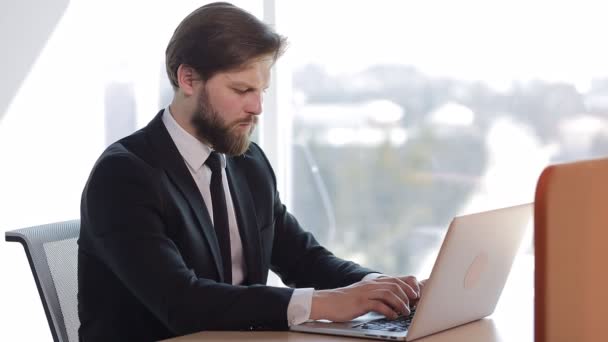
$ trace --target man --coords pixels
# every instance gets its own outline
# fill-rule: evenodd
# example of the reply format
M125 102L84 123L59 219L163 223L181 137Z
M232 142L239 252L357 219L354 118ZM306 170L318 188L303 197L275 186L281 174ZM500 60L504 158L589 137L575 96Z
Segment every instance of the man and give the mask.
M82 196L79 248L79 293L80 339L85 341L156 340L203 330L283 329L310 319L348 320L370 311L380 312L390 317L409 313L409 303L419 297L421 288L414 277L388 277L336 257L317 243L313 236L304 230L280 202L272 169L261 149L248 140L262 111L262 98L269 81L270 69L284 49L285 39L247 12L227 3L213 3L197 9L178 26L166 50L167 73L175 91L172 103L142 129L108 147L94 166ZM290 288L265 286L269 269L277 273Z

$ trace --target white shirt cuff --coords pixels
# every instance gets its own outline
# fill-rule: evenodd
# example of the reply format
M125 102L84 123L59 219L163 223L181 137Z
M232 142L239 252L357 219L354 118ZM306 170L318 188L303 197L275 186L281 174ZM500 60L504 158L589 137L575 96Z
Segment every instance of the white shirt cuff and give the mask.
M378 273L371 273L369 274L368 274L362 278L362 281L367 280L371 280L376 279L382 276L386 276L384 274Z
M294 290L287 309L287 320L289 326L297 325L305 322L309 320L311 311L312 299L314 292L314 288L299 288ZM362 280L371 280L385 275L380 273L370 273L363 277Z
M300 324L306 322L310 317L312 301L312 297L314 292L314 288L298 288L293 291L292 296L288 305L287 312L287 317L288 325L291 326Z

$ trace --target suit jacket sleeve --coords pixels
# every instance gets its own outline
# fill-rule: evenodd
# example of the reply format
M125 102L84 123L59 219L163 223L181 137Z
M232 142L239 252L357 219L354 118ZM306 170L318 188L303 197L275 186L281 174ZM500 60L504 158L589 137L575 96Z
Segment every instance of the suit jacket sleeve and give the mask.
M198 277L185 263L176 245L169 236L163 194L159 185L163 172L150 166L131 153L109 153L97 163L83 194L81 218L86 228L81 234L81 239L87 240L87 246L92 246L95 253L136 297L176 335L180 335L202 330L283 329L287 327L286 311L293 289L258 285L250 286L233 286ZM290 225L289 220L281 226Z
M377 272L370 269L365 268L355 263L338 258L318 243L312 234L303 229L294 216L290 214L280 200L276 185L276 179L269 162L257 145L251 144L263 158L266 164L266 168L269 175L268 179L272 179L274 187L273 205L274 219L274 235L271 260L271 269L280 276L284 283L294 287L313 287L317 289L328 289L346 286L359 281L367 274Z

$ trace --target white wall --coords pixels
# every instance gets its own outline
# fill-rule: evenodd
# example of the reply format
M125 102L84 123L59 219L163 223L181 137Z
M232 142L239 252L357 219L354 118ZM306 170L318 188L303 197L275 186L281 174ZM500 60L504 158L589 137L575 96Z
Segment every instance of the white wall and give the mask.
M4 50L0 55L0 74L3 78L0 82L0 117L1 119L12 98L28 73L31 66L39 54L66 9L68 0L51 0L47 1L27 0L5 0L0 3L0 41Z
M67 139L52 139L58 121L51 106L58 105L47 98L55 94L55 88L44 82L35 82L41 76L32 68L47 46L47 42L52 36L68 5L68 0L11 0L0 2L0 41L4 49L0 55L0 141L0 231L37 223L48 218L58 219L76 214L57 204L56 198L62 198L51 193L59 190L63 195L71 190L60 187L68 176L57 165L69 165L65 159L66 154L58 152L69 145ZM0 267L2 271L0 317L1 322L0 340L7 341L21 340L40 341L51 341L52 338L23 248L18 244L2 242L0 246ZM23 96L15 96L22 89ZM32 81L24 82L31 75ZM74 202L73 196L67 201ZM44 212L38 212L42 207Z

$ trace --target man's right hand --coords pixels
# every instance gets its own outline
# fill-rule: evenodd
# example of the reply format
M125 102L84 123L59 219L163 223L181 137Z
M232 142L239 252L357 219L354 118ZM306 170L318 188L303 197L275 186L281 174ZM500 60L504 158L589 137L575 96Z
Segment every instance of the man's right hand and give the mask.
M314 292L312 300L310 319L314 320L325 319L336 322L345 322L372 311L380 313L393 320L400 314L406 315L410 314L410 302L417 301L420 295L420 284L415 277L388 277L384 276L371 280L364 280L346 287L328 290L319 290Z

